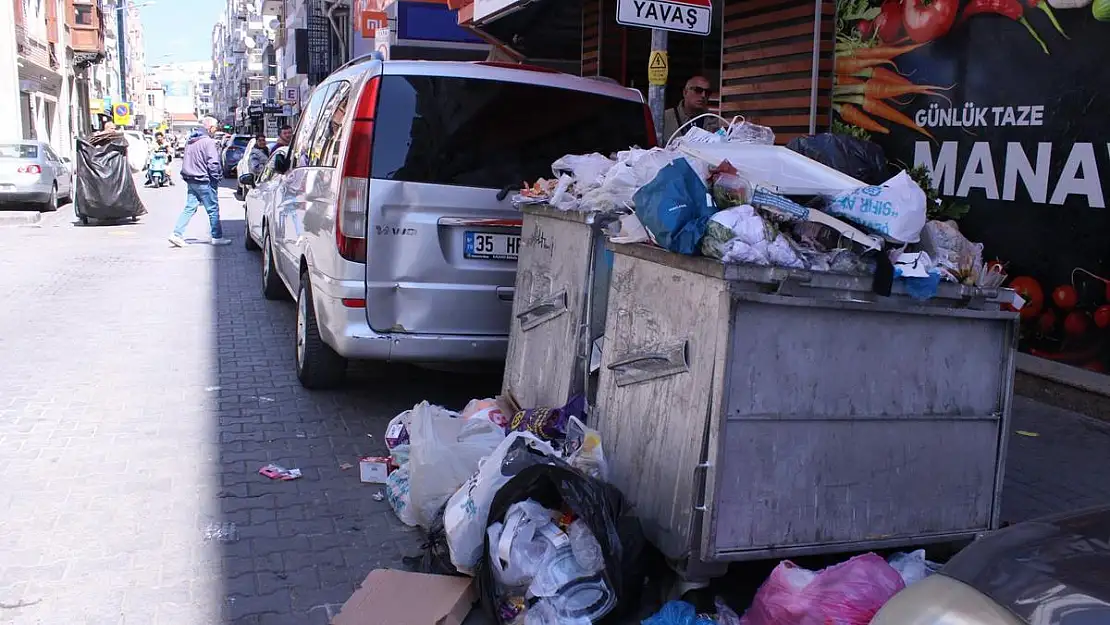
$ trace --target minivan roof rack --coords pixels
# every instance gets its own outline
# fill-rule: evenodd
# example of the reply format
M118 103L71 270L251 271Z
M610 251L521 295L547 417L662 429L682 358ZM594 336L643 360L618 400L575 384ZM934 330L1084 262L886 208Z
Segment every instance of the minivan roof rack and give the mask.
M372 60L384 62L385 60L384 55L376 50L374 51L354 58L337 68L335 72L346 69L363 62Z

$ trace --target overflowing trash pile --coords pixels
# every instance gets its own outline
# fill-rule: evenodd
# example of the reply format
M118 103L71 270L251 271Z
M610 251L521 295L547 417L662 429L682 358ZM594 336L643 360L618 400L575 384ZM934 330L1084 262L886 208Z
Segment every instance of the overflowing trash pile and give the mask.
M942 281L997 288L1006 278L998 263L984 263L981 245L966 240L952 221L928 221L927 195L905 170L889 177L881 147L842 135L819 135L797 139L787 147L775 146L771 129L738 119L712 134L695 126L664 148L630 149L609 157L601 154L567 155L552 163L553 178L537 180L512 198L516 207L541 203L559 210L591 212L615 216L607 234L617 243L650 243L677 253L713 258L725 262L866 276L886 273L905 282L911 295L928 298Z
M599 434L584 425L585 401L579 396L563 407L520 410L505 398L473 400L459 413L423 402L393 418L384 436L393 468L386 479L387 501L402 522L426 528L429 537L421 567L426 572L475 577L484 609L500 623L557 624L563 623L588 625L614 612L621 605L638 606L643 533L620 492L606 481L608 471Z
M474 399L458 413L424 401L394 417L384 437L390 452L386 485L388 503L403 523L424 528L428 537L420 565L421 572L472 578L483 610L499 625L589 625L640 609L647 546L639 522L620 492L607 481L609 471L600 434L585 425L585 402L578 396L560 408L519 409L509 397ZM900 590L938 570L922 550L896 554L887 561L871 552L819 571L811 571L787 561L780 562L759 589L751 605L737 613L718 597L714 614L698 614L693 604L672 600L643 622L647 625L800 625L806 623L866 625L883 604Z

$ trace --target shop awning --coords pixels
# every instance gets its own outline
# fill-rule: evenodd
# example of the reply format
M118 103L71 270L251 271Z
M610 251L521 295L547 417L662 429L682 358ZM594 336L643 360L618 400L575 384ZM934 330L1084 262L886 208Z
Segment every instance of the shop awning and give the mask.
M517 53L531 60L572 61L578 63L581 57L582 0L449 0L449 6L459 10L459 21L461 25L472 27L492 37Z

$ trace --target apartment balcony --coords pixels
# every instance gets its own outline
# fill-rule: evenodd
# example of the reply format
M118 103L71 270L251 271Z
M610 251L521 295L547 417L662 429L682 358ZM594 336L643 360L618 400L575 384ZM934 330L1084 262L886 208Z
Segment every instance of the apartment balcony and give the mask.
M70 31L70 46L74 51L79 63L82 56L94 61L105 53L105 41L104 32L100 25L101 17L99 8L94 0L75 0L67 5L66 23Z
M19 56L44 68L57 68L57 61L46 41L41 40L30 34L22 24L16 24L15 29L17 52Z

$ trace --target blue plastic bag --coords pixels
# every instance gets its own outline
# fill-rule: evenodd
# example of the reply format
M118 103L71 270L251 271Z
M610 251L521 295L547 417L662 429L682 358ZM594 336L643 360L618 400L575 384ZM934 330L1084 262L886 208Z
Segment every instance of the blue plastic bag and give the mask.
M707 188L698 175L683 158L679 158L660 170L653 180L639 189L633 197L637 215L641 222L654 236L657 243L664 248L681 254L694 255L707 229L709 219L717 210L709 202Z
M698 616L694 605L684 601L672 600L663 605L658 612L647 619L641 621L641 625L717 625L712 619Z

